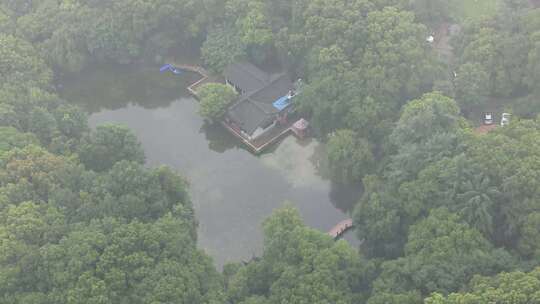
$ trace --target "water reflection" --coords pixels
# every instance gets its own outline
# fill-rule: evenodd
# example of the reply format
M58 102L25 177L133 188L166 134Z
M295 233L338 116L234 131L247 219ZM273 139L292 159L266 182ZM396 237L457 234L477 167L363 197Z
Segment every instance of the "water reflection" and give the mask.
M361 184L362 183L350 185L343 185L335 183L331 183L331 189L329 195L330 200L335 207L348 214L352 214L354 207L359 200L363 193L363 188Z
M220 153L224 153L226 151L231 149L238 148L243 149L244 147L240 142L236 140L234 136L225 129L224 129L222 125L218 123L210 123L205 121L198 132L204 134L206 139L208 142L208 148L213 151Z
M327 181L322 178L318 173L317 166L317 160L320 156L316 154L319 143L315 140L299 140L292 136L288 136L280 144L275 146L275 150L271 153L264 154L260 157L263 164L269 168L279 171L288 181L294 187L317 187L321 183L327 184Z
M99 65L78 74L68 74L64 76L59 87L59 92L65 100L79 104L92 114L104 109L114 110L123 108L129 104L135 104L148 109L153 109L159 107L166 107L179 98L187 96L186 84L194 81L199 76L193 73L186 72L178 76L172 76L168 73L159 73L159 66L148 66L144 67L120 65Z

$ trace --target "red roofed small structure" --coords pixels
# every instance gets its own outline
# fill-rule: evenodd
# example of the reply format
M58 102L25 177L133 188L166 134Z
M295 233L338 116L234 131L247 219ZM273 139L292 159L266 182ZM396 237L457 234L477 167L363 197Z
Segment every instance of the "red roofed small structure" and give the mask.
M303 118L301 118L293 124L291 129L296 136L302 139L306 137L308 134L309 122Z

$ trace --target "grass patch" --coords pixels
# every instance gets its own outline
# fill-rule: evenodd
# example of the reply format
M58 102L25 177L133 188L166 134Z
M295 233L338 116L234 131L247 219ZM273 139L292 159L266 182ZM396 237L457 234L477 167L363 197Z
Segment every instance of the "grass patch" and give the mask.
M500 4L502 0L450 0L452 4L452 8L453 16L457 21L461 23L468 19L478 20L495 15Z

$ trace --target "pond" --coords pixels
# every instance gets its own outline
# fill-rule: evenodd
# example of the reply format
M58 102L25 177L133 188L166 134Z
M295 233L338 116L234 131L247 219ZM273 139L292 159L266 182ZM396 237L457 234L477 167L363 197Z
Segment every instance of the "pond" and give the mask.
M314 139L301 141L290 136L262 155L256 156L242 147L237 140L219 125L210 125L204 122L197 113L199 103L187 94L184 86L198 76L191 74L176 76L169 74L159 74L158 67L145 68L133 67L101 66L77 75L70 75L61 82L61 95L67 100L81 105L91 113L89 120L92 127L109 122L125 124L135 132L144 148L149 166L167 165L176 169L189 180L191 194L199 224L198 235L199 246L213 257L219 268L226 262L247 260L261 252L263 243L261 224L274 210L287 202L297 207L307 225L325 232L338 222L348 217L349 210L360 194L353 188L336 187L322 175L324 147ZM353 233L349 233L344 237L354 245L358 245Z

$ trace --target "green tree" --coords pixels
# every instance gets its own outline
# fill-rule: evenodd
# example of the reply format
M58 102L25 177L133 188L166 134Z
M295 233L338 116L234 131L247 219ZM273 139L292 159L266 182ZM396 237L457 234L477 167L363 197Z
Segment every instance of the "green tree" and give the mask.
M480 173L475 175L462 186L464 193L458 194L457 199L462 201L463 206L460 212L461 216L473 227L489 236L493 231L493 217L496 198L501 197L500 191L495 187L491 185L489 178Z
M414 21L414 15L406 11L401 11L394 7L387 7L382 10L369 13L367 17L367 33L364 51L359 62L359 66L365 76L365 88L370 96L378 100L392 102L394 109L398 108L408 99L417 97L422 93L422 89L430 85L435 77L437 67L433 60L433 54L431 50L425 47L425 38L427 30L424 26Z
M392 121L396 119L401 106L406 100L416 97L429 87L435 78L434 74L438 68L433 59L433 54L425 44L426 27L415 22L413 14L391 6L381 10L365 1L333 1L331 5L322 1L313 1L308 4L299 18L305 22L299 33L288 33L288 39L293 40L280 48L287 48L292 57L296 57L294 63L306 61L305 66L308 78L308 84L297 102L299 111L311 116L315 130L323 136L337 129L348 128L357 131L374 143L382 142L387 134Z
M128 224L111 218L72 227L60 242L53 241L26 253L27 260L20 263L30 271L13 277L12 285L2 285L2 297L10 303L18 303L34 298L40 298L39 303L193 303L217 304L223 302L223 293L219 275L211 264L211 260L195 248L195 241L185 229L183 220L167 215L155 222L144 224L136 221ZM24 217L17 222L23 224L27 221L33 225L18 228L20 232L30 232L29 236L45 232L50 234L54 231L31 217ZM12 272L2 272L11 278ZM24 234L15 236L22 241ZM29 259L32 252L34 260ZM34 233L31 228L37 229Z
M18 119L16 118L17 114L13 106L9 104L0 102L0 126L5 127L19 127L20 129L20 125Z
M495 196L497 200L494 209L498 211L493 216L496 220L494 236L498 242L511 248L515 249L522 236L522 230L528 215L538 212L539 207L537 198L540 192L538 185L540 178L538 171L540 167L538 160L538 140L540 136L538 121L523 120L501 129L489 136L483 136L471 139L468 153L471 163L475 164L480 168L484 168L483 174L490 179L490 188L494 185L501 194ZM524 251L525 256L531 257L531 251Z
M78 185L81 180L81 168L65 157L54 155L37 146L31 145L18 149L13 149L3 155L0 165L0 185L1 193L6 196L11 204L16 204L28 201L32 201L38 203L43 203L48 202L50 198L61 193L61 188L65 189L72 185ZM76 204L76 200L70 200L70 204Z
M526 76L529 48L530 50L529 34L524 30L523 19L526 14L513 11L505 14L505 10L501 10L498 17L490 22L469 23L455 42L457 58L461 64L479 64L487 74L489 79L487 87L490 94L496 96L507 97L520 94L522 90L526 89L524 81Z
M107 124L96 127L96 130L84 139L79 149L79 156L82 163L88 168L100 172L110 169L116 162L123 160L133 161L143 163L145 158L141 145L130 129L124 126L112 124Z
M253 45L264 46L264 45L272 42L272 33L269 22L265 13L265 6L263 2L255 0L256 1L247 1L246 11L246 15L236 21L236 25L239 27L242 39L243 42L247 45Z
M486 73L481 65L477 63L467 63L459 67L455 81L455 91L456 99L464 113L471 113L472 110L480 108L486 104L489 93L489 75Z
M412 292L405 292L398 294L389 293L385 292L379 292L371 297L367 303L370 304L418 304L422 303L422 296L418 292L414 291Z
M446 296L437 293L432 295L425 300L425 304L488 304L492 303L511 304L527 304L540 303L540 269L538 267L529 273L517 272L501 273L493 277L483 277L477 276L471 281L466 291L458 293L453 293Z
M191 202L186 190L187 186L183 178L166 168L161 168L150 170L145 169L142 165L135 162L119 161L112 166L106 173L96 177L92 187L87 190L88 194L81 202L81 206L68 206L69 214L74 221L88 221L95 218L102 218L108 216L113 216L130 220L135 219L146 222L155 220L170 212L176 212L182 216L193 220L193 212ZM196 227L191 227L190 232L194 233Z
M326 235L306 227L302 222L297 211L287 206L277 211L264 222L265 250L260 260L256 260L239 269L229 282L229 300L233 303L355 303L364 299L366 290L371 274L371 266L365 261L344 241L336 242Z
M0 7L0 32L5 33L13 34L14 30L14 23L10 16L6 13L2 7Z
M427 164L455 154L461 149L460 144L463 137L463 127L461 122L463 118L459 115L459 108L454 100L436 92L424 94L420 99L412 100L404 106L399 119L390 136L390 142L397 153L390 156L390 160L385 175L391 178L396 183L415 178L417 173L424 168Z
M0 75L0 89L3 90L8 87L15 88L24 92L33 88L49 88L50 82L52 78L52 71L46 66L44 61L40 58L31 44L24 40L11 36L0 33L0 58L2 58L0 65L1 74Z
M216 121L220 119L224 116L229 105L237 98L237 93L232 86L215 83L210 83L202 86L197 92L197 94L200 99L200 107L199 111L200 115L207 119Z
M88 130L87 119L87 114L85 113L79 108L75 106L64 104L60 104L54 111L54 116L60 132L64 135L70 138L79 138L83 136Z
M447 133L455 130L459 128L459 109L455 101L437 92L426 94L419 99L411 101L404 106L401 116L391 136L392 142L397 146L401 146L412 143L421 143L438 133Z
M37 135L42 143L47 144L51 141L55 134L54 134L57 129L56 121L51 113L44 108L40 107L35 107L30 114L29 125L29 131Z
M332 74L327 76L311 80L309 84L302 90L302 94L295 97L295 104L298 111L311 118L310 120L317 135L323 136L337 129L345 127L342 121L347 109L347 104L343 102L342 95L344 91L343 78L344 77Z
M540 258L540 217L540 212L534 212L526 216L521 227L520 235L520 239L518 243L518 248L521 254L526 257L534 261L538 261ZM534 204L538 205L539 203Z
M424 220L420 221L411 227L405 249L405 256L382 264L382 273L374 283L373 298L377 299L380 294L400 294L415 290L426 296L433 292L440 292L445 293L457 291L463 287L475 274L491 275L507 269L511 269L513 260L509 254L503 250L495 249L479 232L465 224L460 223L458 216L449 212L445 209L436 209Z
M441 23L449 21L451 13L452 6L451 1L439 0L413 0L408 3L413 12L414 11L418 19L424 23L429 25L436 26Z
M22 133L11 127L0 127L0 158L2 154L7 152L14 148L22 148L29 145L34 144L38 144L38 140L37 140L36 136L31 133Z
M359 138L352 130L338 130L330 136L327 147L328 162L332 179L340 183L347 184L359 181L373 169L374 158L369 144L365 139Z
M527 74L525 81L528 85L531 91L535 92L536 96L540 96L540 89L538 89L537 85L540 81L540 30L530 36L531 43L533 45L528 55Z
M52 243L58 242L67 229L62 213L56 208L43 204L38 204L31 202L24 202L17 206L11 205L4 208L0 207L0 250L0 282L0 300L4 303L46 303L46 296L43 291L48 282L47 272L42 268L43 264L42 250Z
M18 30L22 36L40 49L44 58L57 68L70 71L79 71L94 60L105 62L130 63L146 55L150 58L155 55L166 55L171 48L195 42L194 38L199 38L213 18L218 18L222 12L219 8L224 5L217 1L196 2L189 0L180 0L140 2L133 0L120 0L114 2L92 1L94 2L77 1L69 5L64 2L44 1L34 1L30 9L24 10L24 14L17 18Z
M224 27L217 27L210 30L201 49L201 54L204 61L210 68L219 73L220 73L232 62L245 55L245 45L237 34Z

